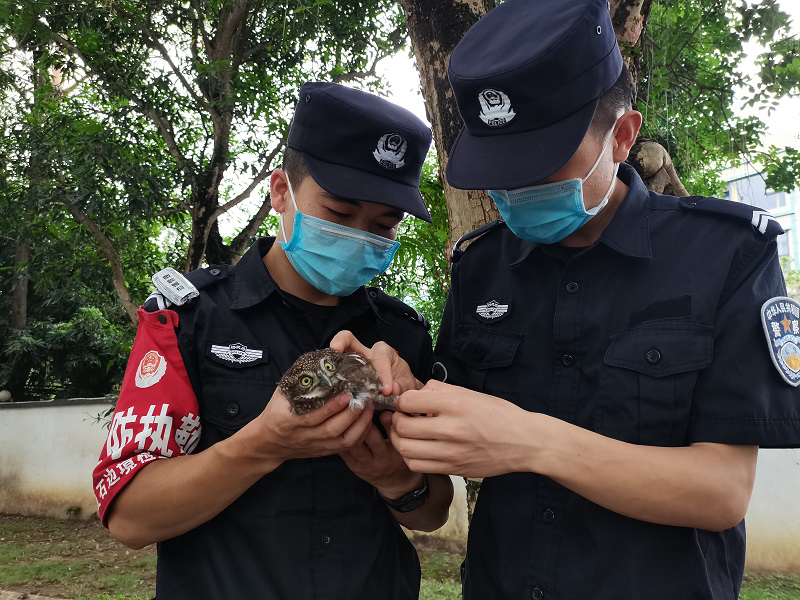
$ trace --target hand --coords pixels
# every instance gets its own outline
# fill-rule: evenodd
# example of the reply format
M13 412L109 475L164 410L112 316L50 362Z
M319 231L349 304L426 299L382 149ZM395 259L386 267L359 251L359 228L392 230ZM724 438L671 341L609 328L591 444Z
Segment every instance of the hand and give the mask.
M388 439L384 439L378 428L372 425L368 431L363 443L349 450L340 453L341 457L354 474L376 488L380 494L386 498L394 500L421 486L423 481L423 476L410 470L400 455L394 448ZM391 430L392 414L385 410L380 416L381 421L387 431Z
M330 347L340 352L356 352L368 359L379 376L382 383L382 392L383 396L399 395L406 391L419 389L423 386L413 375L407 362L400 357L396 350L384 342L378 342L369 348L360 343L350 331L345 330L337 333L330 343Z
M485 477L525 470L531 454L536 452L533 428L536 414L528 412L505 400L459 387L431 380L420 391L407 391L399 398L390 436L393 446L402 456L410 469L418 473L438 473L477 477ZM415 417L405 413L425 415Z
M291 413L288 402L278 387L264 410L256 420L261 430L259 438L264 444L262 452L283 460L331 455L362 444L372 424L373 406L369 406L359 412L349 410L349 394L342 395L329 401L319 408L302 415Z

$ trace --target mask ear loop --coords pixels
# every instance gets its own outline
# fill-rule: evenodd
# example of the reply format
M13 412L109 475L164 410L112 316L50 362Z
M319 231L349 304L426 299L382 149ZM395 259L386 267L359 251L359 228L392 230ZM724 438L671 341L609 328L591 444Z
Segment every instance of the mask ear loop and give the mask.
M294 195L292 186L288 172L284 170L284 174L286 175L286 179L290 196L295 210L295 214L297 214L298 210L296 202ZM283 218L283 213L280 213L279 218L280 225L282 234L284 238L284 243L288 243L288 241L285 234L285 230Z
M582 179L582 184L591 176L598 166L612 138L614 131L616 127L616 121L615 124L611 131L607 134L600 154L587 175Z

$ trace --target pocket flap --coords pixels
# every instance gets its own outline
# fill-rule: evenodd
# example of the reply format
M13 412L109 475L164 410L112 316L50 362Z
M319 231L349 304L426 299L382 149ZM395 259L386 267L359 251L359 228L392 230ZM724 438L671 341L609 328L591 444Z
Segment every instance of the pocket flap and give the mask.
M711 363L713 356L713 328L708 326L684 323L671 325L665 324L640 326L612 337L604 359L606 364L629 369L654 377L662 377L682 372L705 368Z
M460 325L457 333L453 339L453 354L460 360L475 369L485 369L509 366L513 363L514 357L522 338L522 334L492 327L485 327L469 325Z

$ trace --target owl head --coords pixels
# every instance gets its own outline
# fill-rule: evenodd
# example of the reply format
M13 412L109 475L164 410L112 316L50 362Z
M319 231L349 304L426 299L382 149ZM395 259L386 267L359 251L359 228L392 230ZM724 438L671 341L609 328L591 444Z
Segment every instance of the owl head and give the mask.
M279 383L282 393L292 402L296 403L311 402L316 404L318 400L328 400L341 391L341 383L347 379L341 368L355 360L362 365L367 363L360 355L340 353L332 349L328 348L307 353L301 356L283 376Z

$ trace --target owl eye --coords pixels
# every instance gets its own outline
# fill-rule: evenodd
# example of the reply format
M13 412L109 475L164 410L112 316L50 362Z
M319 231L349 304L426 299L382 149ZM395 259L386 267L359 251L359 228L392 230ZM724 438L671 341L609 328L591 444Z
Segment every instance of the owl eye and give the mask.
M335 367L331 362L327 361L323 361L323 367L326 371L331 372L335 371Z
M305 375L300 377L299 382L302 387L310 387L312 383L312 379L309 375Z

